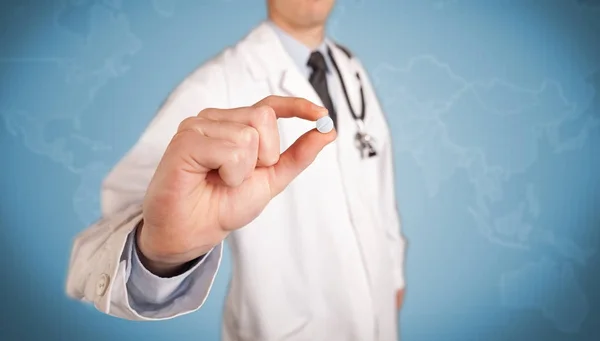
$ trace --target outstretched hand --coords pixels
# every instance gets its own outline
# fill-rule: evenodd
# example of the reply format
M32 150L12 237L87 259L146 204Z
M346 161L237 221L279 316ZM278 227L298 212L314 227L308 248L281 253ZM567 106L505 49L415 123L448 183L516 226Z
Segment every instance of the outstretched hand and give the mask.
M137 242L145 267L159 275L168 275L182 265L204 254L217 245L231 232L245 226L257 217L271 200L285 189L289 183L312 163L320 151L336 137L335 130L325 134L313 129L305 133L281 155L277 119L296 117L313 121L327 115L327 110L304 99L291 97L270 96L251 106L232 109L204 109L197 116L184 119L166 150L148 187L143 205L143 223L138 230Z

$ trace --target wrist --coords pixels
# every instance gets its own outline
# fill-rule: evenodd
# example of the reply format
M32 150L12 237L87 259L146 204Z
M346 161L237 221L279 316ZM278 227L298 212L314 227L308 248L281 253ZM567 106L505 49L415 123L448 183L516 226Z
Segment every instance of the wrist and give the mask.
M144 228L144 221L142 220L138 225L135 232L134 241L136 245L135 249L137 253L138 258L144 267L146 269L153 274L160 277L173 277L183 273L188 270L190 261L159 256L150 251L152 248L148 247L147 233L141 233Z

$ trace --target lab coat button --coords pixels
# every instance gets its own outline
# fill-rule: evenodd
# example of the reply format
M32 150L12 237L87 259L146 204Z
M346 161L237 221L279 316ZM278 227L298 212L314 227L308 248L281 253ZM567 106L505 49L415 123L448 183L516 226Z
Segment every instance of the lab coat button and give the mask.
M96 293L98 296L102 296L105 294L108 287L110 281L110 277L106 274L102 274L99 279L96 285Z

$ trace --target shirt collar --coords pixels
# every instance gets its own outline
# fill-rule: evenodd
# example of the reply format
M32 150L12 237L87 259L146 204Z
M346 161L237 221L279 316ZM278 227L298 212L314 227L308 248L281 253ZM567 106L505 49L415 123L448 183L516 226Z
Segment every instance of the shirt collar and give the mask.
M280 28L274 23L271 21L268 22L276 33L283 47L291 58L296 66L302 71L306 71L309 67L307 65L310 55L313 51ZM322 53L326 61L328 68L328 72L330 72L332 66L329 59L327 51L326 38L317 48L316 50Z

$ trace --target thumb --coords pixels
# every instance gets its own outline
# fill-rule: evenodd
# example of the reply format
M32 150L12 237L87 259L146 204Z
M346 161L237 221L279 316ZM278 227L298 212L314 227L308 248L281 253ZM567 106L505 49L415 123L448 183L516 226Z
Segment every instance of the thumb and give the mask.
M298 138L280 157L279 161L273 167L273 172L270 180L271 196L274 197L284 190L290 182L309 166L313 162L320 151L328 144L335 140L337 135L335 129L328 133L320 133L317 129L312 129Z

